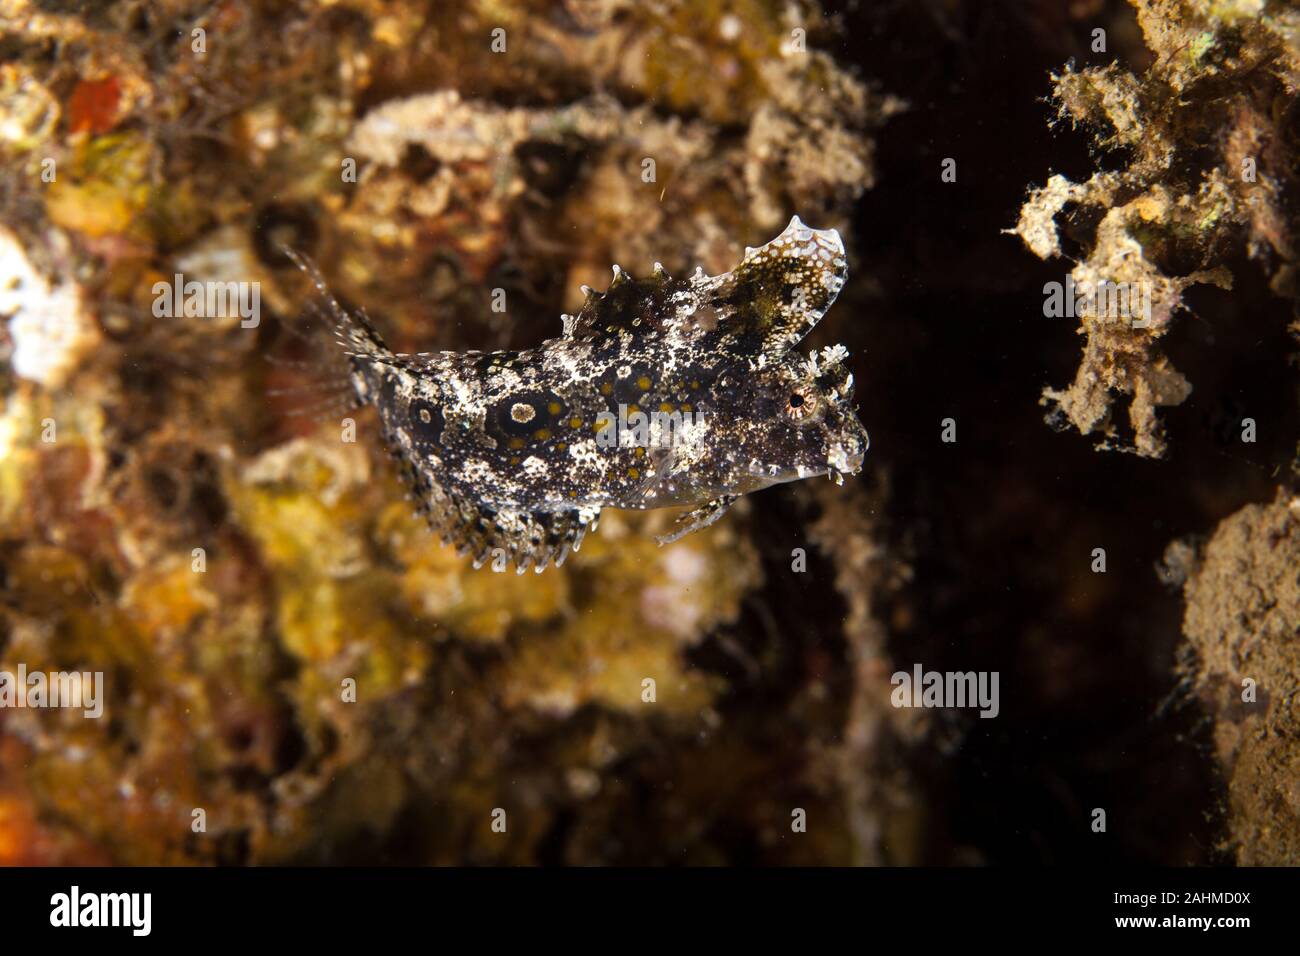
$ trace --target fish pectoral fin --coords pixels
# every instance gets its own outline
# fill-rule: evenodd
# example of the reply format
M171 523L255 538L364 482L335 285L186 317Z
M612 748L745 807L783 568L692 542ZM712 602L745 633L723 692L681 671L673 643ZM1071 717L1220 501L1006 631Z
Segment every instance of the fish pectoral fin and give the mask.
M710 526L722 517L739 496L735 495L723 495L680 515L676 520L677 530L665 535L655 536L660 546L672 543L691 533Z

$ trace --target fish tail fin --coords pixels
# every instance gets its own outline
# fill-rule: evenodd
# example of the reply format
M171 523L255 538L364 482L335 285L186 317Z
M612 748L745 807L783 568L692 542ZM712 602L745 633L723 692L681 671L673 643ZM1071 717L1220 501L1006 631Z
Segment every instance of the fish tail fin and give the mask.
M310 279L316 293L295 320L282 321L279 326L288 335L274 343L264 358L266 365L266 394L280 433L293 436L305 434L326 421L339 419L366 404L369 388L359 388L361 382L372 388L384 368L400 364L364 313L345 307L331 291L309 257L281 245L281 252Z
M387 365L395 357L364 312L360 310L349 310L336 298L310 258L287 247L281 247L281 251L310 279L323 305L326 317L331 323L335 338L345 353L361 358L371 358Z

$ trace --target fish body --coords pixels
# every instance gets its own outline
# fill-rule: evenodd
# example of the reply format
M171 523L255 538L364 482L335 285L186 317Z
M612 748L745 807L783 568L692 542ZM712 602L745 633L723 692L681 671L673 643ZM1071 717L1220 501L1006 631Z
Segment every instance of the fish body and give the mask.
M691 504L667 542L715 521L738 496L775 484L824 474L836 480L860 470L869 441L852 405L853 382L839 345L805 357L792 350L830 308L848 276L844 248L837 231L808 229L796 216L777 238L747 253L735 269L720 276L671 277L657 264L651 277L636 279L617 267L605 293L590 291L576 316L563 316L563 335L519 351L400 354L391 353L365 316L342 308L316 280L332 311L357 400L376 406L386 441L435 531L480 563L496 558L539 571L577 549L603 508L644 509Z

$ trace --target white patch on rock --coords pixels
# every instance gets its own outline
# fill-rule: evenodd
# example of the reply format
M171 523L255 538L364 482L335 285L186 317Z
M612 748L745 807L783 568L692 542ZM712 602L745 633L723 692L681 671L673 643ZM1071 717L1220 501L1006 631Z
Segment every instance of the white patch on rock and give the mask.
M100 343L98 324L87 311L81 286L70 280L55 284L35 270L16 234L0 226L0 318L8 318L10 336L13 342L12 367L17 375L50 388L61 387L88 353ZM58 233L51 233L51 241L57 245L61 257L68 253L66 240Z

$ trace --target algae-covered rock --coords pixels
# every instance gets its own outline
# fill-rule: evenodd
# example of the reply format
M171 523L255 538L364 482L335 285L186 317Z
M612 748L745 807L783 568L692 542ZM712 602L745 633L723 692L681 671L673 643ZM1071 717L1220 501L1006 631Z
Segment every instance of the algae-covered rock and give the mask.
M344 299L367 308L397 347L465 349L529 344L560 331L560 314L581 304L581 283L604 284L611 266L721 271L796 212L848 233L853 203L874 183L874 133L902 106L827 51L840 27L813 4L380 4L226 5L181 31L192 12L169 4L160 18L136 1L87 10L17 1L0 10L0 31L14 58L0 67L0 162L12 173L0 190L0 346L6 357L0 453L1 668L102 670L105 718L25 709L0 723L0 861L235 863L300 861L536 862L568 815L586 810L592 822L567 851L575 862L613 861L624 806L654 779L628 787L615 769L719 728L733 679L703 661L743 620L766 575L743 513L667 549L654 543L670 516L610 513L564 567L529 576L473 568L416 518L377 441L375 419L352 408L336 377L338 361L302 311L310 287L283 254L286 246L314 256ZM660 823L667 828L708 801L712 777L760 781L781 773L761 759L765 745L743 724L687 762L704 777ZM176 308L186 283L257 290L256 313ZM511 840L496 838L490 815L508 809ZM780 823L769 806L752 825ZM702 838L701 859L720 853Z
M1269 505L1249 505L1222 522L1196 559L1185 582L1187 656L1183 667L1193 692L1213 718L1216 756L1227 783L1227 833L1224 846L1243 865L1294 866L1300 863L1300 717L1296 707L1300 653L1300 500L1283 496Z

